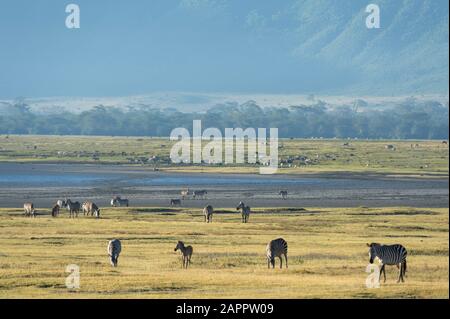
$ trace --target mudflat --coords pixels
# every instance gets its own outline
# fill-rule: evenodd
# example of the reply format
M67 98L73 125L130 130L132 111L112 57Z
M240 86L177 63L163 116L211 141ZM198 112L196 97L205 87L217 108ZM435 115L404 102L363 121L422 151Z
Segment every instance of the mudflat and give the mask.
M81 201L89 199L102 206L108 206L112 197L118 195L129 199L132 206L168 206L171 199L180 198L181 189L200 190L207 190L206 198L196 199L189 197L182 201L182 207L204 207L206 203L219 207L234 207L241 199L253 207L385 207L401 206L418 207L448 207L448 177L421 178L392 176L386 174L340 173L259 175L255 174L188 173L155 171L148 167L125 165L97 164L47 164L25 163L0 163L0 207L21 207L24 201L33 201L37 207L49 207L57 200L65 197ZM288 190L288 198L283 200L279 194L280 190Z

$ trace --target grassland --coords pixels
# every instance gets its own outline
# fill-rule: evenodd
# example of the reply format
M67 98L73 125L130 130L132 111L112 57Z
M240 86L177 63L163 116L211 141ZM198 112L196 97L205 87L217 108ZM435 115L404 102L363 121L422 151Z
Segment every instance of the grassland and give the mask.
M307 159L307 163L296 161L291 165L285 164L279 169L278 173L295 174L330 173L339 172L364 173L375 173L399 175L432 176L448 176L448 167L449 159L448 146L439 141L401 141L317 140L285 139L279 141L279 154L280 162L289 158L302 157ZM179 165L171 164L169 160L170 149L174 143L167 138L110 137L54 136L0 135L0 161L54 163L112 163L121 164L140 163L142 159L146 160L151 157L156 156L158 160L138 165L143 165L162 170L192 172L241 173L258 172L258 166L254 165L228 166L214 165ZM385 144L393 144L396 148L395 152L385 148Z
M42 215L34 219L22 217L20 209L0 209L0 298L267 298L449 298L449 209L379 208L325 209L257 209L248 224L241 224L239 215L226 208L214 216L212 224L204 224L200 210L191 209L143 208L103 209L103 218L99 220L83 217L71 221L65 213L58 218ZM396 284L397 268L387 268L387 282L378 289L365 288L365 269L368 263L366 242L401 243L409 250L408 275L404 284ZM289 269L268 269L264 255L266 242L279 236L285 237L289 244ZM194 247L191 269L182 270L180 256L173 251L177 240L183 240ZM106 252L107 241L112 238L121 238L123 249L117 269L110 267ZM65 269L68 264L78 264L81 271L81 287L77 291L65 288Z

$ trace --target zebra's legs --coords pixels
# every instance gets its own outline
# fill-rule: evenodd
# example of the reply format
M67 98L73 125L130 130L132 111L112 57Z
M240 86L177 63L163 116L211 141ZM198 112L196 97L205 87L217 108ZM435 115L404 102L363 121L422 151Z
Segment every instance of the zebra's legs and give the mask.
M403 261L400 265L399 270L399 277L398 281L399 283L401 279L401 282L404 282L404 265Z
M379 280L381 280L381 275L384 275L384 282L386 282L386 277L385 264L382 264L380 271Z
M288 258L286 253L285 256L286 268L288 268Z
M282 256L279 256L280 262L280 269L282 269Z

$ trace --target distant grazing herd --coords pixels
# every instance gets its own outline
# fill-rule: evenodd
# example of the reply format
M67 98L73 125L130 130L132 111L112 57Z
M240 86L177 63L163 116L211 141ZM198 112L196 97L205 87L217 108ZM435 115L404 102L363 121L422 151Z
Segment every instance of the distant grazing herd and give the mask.
M398 267L399 273L397 282L403 282L406 275L407 265L406 259L407 255L406 249L401 245L383 245L376 243L366 244L369 248L369 262L373 263L375 259L379 260L381 265L379 279L384 273L384 281L386 281L385 265L394 265ZM81 211L84 216L91 216L96 218L100 218L100 209L95 203L88 201L81 203L72 201L67 198L63 200L58 200L52 208L51 213L52 217L57 217L60 213L61 209L66 208L69 213L69 218L76 218ZM288 268L288 243L282 238L277 238L269 242L266 247L266 255L268 268L275 268L275 259L278 258L280 262L280 269L283 265L283 256L285 261L285 267ZM107 251L112 267L118 267L118 259L122 249L121 243L119 239L114 239L108 242ZM201 190L192 192L188 189L181 190L181 199L170 199L170 206L180 206L182 201L192 194L192 199L206 199L207 191ZM190 263L193 252L193 247L185 244L179 240L174 250L180 250L183 268L187 269ZM237 211L241 211L242 223L248 223L251 210L252 209L241 201L236 208ZM112 198L110 203L112 207L116 207L120 206L129 207L129 200L121 198L119 195ZM208 205L203 208L204 221L211 224L214 211L212 205ZM24 204L24 215L30 217L36 217L36 210L32 202L28 202ZM282 189L278 194L283 199L287 199L288 192Z

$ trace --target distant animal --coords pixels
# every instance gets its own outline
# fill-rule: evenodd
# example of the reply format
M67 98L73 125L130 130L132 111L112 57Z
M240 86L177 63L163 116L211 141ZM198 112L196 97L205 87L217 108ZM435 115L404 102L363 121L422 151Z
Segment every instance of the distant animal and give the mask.
M207 191L205 190L198 190L193 192L193 197L194 199L198 198L202 198L205 199L206 197Z
M181 204L181 200L179 199L171 199L170 201L170 205L173 206L180 206Z
M189 189L185 189L181 191L181 194L183 201L188 195L189 197L190 193Z
M121 244L120 240L116 239L114 239L108 242L108 244L107 251L110 258L110 262L113 267L117 267L118 263L118 259L121 252Z
M280 196L281 194L282 199L287 199L288 191L284 190L281 190L279 193Z
M35 217L35 213L34 204L29 202L28 203L24 203L24 215L28 217Z
M129 200L127 199L122 199L121 197L117 196L111 200L111 206L113 207L122 206L129 207Z
M101 217L100 216L100 210L96 204L90 201L88 201L83 203L82 208L83 214L87 216L94 216L97 218Z
M188 269L187 268L191 261L191 257L193 252L193 250L192 246L185 246L185 245L182 241L178 241L178 242L174 250L174 251L180 250L182 254L182 268Z
M271 264L273 269L275 266L275 258L279 257L280 261L280 270L282 267L282 256L284 255L286 263L286 268L288 268L288 259L287 255L288 249L288 245L286 241L282 238L278 238L269 242L266 248L266 254L268 263L268 267L269 269Z
M69 199L67 199L66 202L66 207L69 212L69 216L70 218L74 217L78 217L78 214L81 209L81 205L78 201L74 202L73 202Z
M445 139L444 141L443 139L442 144L447 145L448 145L448 143Z
M407 251L405 247L399 244L389 245L383 245L376 243L366 244L369 248L369 262L372 264L377 257L381 264L380 275L379 279L381 279L381 275L384 274L384 282L386 281L386 277L385 268L386 265L396 265L399 269L399 273L397 283L401 281L404 282L404 275L406 278L407 262L406 260L407 256Z
M204 218L205 222L210 223L208 222L212 222L213 208L211 205L207 205L203 210Z
M386 145L385 146L386 149L395 151L396 149L396 147L394 145L390 144Z
M60 206L58 207L61 208L65 208L67 204L66 201L67 200L57 200L56 205Z
M249 218L249 216L251 212L251 210L249 206L247 206L241 201L236 208L236 210L241 210L242 221L243 223L247 223Z
M57 204L55 204L52 209L51 213L52 217L57 217L59 215L60 211L60 206Z

